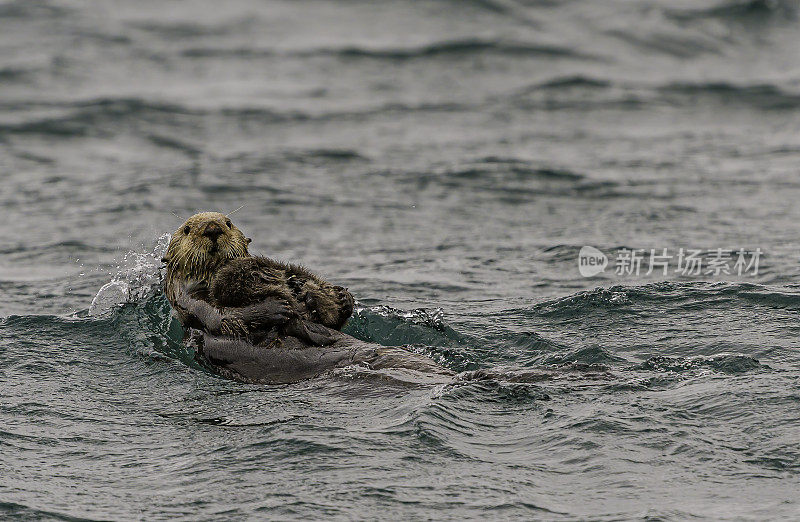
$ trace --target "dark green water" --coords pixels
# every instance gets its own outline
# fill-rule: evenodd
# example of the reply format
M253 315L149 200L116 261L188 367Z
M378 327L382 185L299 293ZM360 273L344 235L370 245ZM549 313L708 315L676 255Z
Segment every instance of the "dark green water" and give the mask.
M210 520L289 519L797 520L800 516L800 389L798 251L800 136L800 7L795 1L675 1L259 2L254 0L161 2L0 0L0 206L4 223L0 262L0 519ZM408 345L462 374L446 385L353 367L289 387L243 385L217 378L195 365L158 287L162 236L199 209L229 211L245 205L234 217L259 253L306 264L330 280L348 286L361 304L346 332L384 345ZM756 275L720 275L580 276L577 259L584 244L611 254L618 249L761 249L764 255Z

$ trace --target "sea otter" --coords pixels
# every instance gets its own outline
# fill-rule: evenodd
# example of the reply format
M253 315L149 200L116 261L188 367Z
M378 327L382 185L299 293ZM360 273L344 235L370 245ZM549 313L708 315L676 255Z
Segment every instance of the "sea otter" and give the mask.
M167 269L165 293L183 325L188 328L187 340L196 347L198 360L225 376L244 382L277 384L297 381L318 375L333 368L363 363L373 369L392 368L410 369L446 376L453 374L428 358L397 347L386 347L361 341L339 331L353 311L353 298L346 289L329 284L302 267L250 255L248 251L249 240L223 213L203 212L190 217L173 235L164 259Z
M249 240L223 213L203 212L190 217L173 235L163 260L167 266L166 295L184 325L192 325L191 318L178 303L178 295L184 293L224 312L219 323L203 324L204 328L218 334L243 337L255 344L260 344L273 329L273 337L285 334L296 336L314 344L330 344L332 340L326 329L320 329L318 325L337 330L341 329L352 313L354 301L349 292L340 286L331 285L302 267L276 261L265 257L251 256L248 251Z

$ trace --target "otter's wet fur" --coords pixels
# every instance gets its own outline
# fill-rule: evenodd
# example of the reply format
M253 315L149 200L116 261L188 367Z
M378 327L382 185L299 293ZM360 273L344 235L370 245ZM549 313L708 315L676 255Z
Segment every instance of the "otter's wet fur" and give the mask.
M183 307L177 305L178 296L184 292L221 310L234 312L222 326L221 333L245 335L257 334L252 324L236 319L235 310L271 300L283 304L287 310L288 317L319 324L337 330L341 329L353 311L353 298L346 289L329 284L303 267L277 261L265 257L249 255L248 246L250 242L225 214L214 212L203 212L190 217L173 235L163 260L168 268L164 291L185 326L190 318ZM320 344L325 341L310 337L306 328L295 322L288 332Z

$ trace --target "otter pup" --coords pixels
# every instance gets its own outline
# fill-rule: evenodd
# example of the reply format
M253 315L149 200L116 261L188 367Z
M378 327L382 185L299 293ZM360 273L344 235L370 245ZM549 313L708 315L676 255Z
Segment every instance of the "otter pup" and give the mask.
M218 307L235 307L253 305L270 298L278 298L287 303L291 309L298 311L303 319L337 330L342 328L353 311L354 300L351 295L345 288L329 284L303 267L277 261L261 256L233 259L225 264L214 276L210 290L210 295Z
M167 269L165 293L184 326L198 326L197 321L212 333L246 338L252 344L262 344L267 338L276 339L283 335L291 335L313 344L322 345L332 342L326 328L341 329L353 310L353 298L345 288L331 285L302 267L250 255L247 248L250 241L225 215L215 212L203 212L190 217L173 235L164 258Z

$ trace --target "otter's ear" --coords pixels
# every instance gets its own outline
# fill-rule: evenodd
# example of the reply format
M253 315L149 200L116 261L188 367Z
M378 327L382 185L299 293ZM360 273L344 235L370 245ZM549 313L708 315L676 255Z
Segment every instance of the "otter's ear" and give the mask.
M166 263L168 263L170 259L166 256L165 256L161 258L161 262Z
M252 240L251 238L245 238L248 244L249 244L253 241Z

